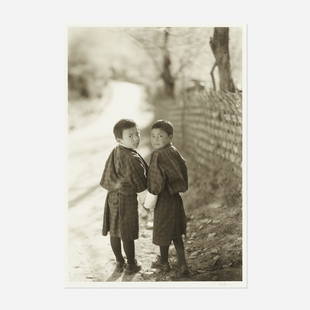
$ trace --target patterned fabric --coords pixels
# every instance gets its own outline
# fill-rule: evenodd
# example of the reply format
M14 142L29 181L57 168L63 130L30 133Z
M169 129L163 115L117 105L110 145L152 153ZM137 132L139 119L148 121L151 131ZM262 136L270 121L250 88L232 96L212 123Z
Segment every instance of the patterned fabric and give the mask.
M186 219L182 199L178 192L185 192L188 188L188 176L185 161L176 148L170 144L161 149L155 150L152 155L148 172L147 185L149 192L159 196L154 210L153 243L162 246L170 244L172 239L179 238L182 234L186 234Z
M119 145L111 153L105 165L104 171L100 183L100 185L108 191L105 203L102 234L106 236L109 231L111 236L119 237L123 240L133 240L138 238L138 210L137 193L146 189L146 183L147 165L140 155L135 151Z
M107 160L103 174L100 183L102 187L109 191L113 191L118 190L122 193L126 195L132 193L137 193L142 191L146 189L146 185L147 165L140 155L136 151L119 145L113 150Z

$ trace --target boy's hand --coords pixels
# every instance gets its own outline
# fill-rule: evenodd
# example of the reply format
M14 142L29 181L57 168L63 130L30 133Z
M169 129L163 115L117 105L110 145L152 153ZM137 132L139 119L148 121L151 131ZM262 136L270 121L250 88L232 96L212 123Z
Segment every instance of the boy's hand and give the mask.
M147 195L147 190L145 190L139 193L137 193L138 202L142 205L144 205L145 201L146 193Z
M142 220L143 219L149 218L148 217L149 210L145 208L144 204L141 204L142 207L140 212Z
M158 196L156 195L150 194L152 193L147 192L147 193L144 204L146 209L151 210L149 211L154 210L155 207L157 202Z

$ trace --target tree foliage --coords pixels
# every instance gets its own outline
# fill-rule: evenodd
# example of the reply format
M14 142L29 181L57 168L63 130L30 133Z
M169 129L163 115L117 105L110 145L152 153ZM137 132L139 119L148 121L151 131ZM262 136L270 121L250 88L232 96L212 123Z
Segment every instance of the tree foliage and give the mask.
M141 47L152 60L153 65L157 73L157 79L162 81L164 92L168 97L174 97L176 82L181 80L184 75L185 69L195 62L196 57L201 53L203 48L207 46L208 38L205 32L205 28L164 27L153 27L151 28L132 28L126 29L127 32L136 44Z

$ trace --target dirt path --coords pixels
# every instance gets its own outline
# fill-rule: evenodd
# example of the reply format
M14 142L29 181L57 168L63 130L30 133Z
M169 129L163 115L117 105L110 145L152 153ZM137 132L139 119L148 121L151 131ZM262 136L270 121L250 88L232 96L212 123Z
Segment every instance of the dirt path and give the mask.
M143 100L143 90L138 86L127 83L114 82L111 86L111 97L101 116L90 125L70 132L68 139L69 148L68 153L68 194L69 206L67 214L68 231L67 236L67 279L68 283L77 282L126 281L143 281L142 273L149 274L148 268L157 250L151 242L151 231L145 228L146 221L141 220L140 231L140 237L136 244L137 257L143 267L143 272L133 276L113 274L114 266L114 258L109 243L109 238L101 236L103 210L106 192L98 186L105 162L109 153L116 144L111 130L115 122L123 117L135 119L142 129L152 121L152 113L145 110L145 104ZM138 151L145 157L149 152L148 148L142 146Z
M76 129L69 134L68 189L68 196L69 206L67 214L68 231L67 236L67 280L69 284L93 282L150 281L240 281L242 277L241 268L241 254L240 211L238 207L223 208L219 206L221 201L216 201L215 206L205 204L208 199L204 193L206 189L205 178L196 181L198 174L194 170L194 166L189 168L190 186L191 190L184 194L183 198L187 211L187 216L191 219L188 224L188 235L185 241L185 248L191 272L191 277L181 279L176 276L175 262L176 262L175 252L172 245L169 253L172 270L169 274L159 273L149 267L159 251L152 243L152 230L147 229L147 220L140 219L140 236L136 243L136 256L142 265L142 271L132 276L127 276L123 274L113 273L115 267L114 256L110 247L109 238L101 236L102 220L106 191L99 187L99 183L105 162L110 152L115 145L112 129L115 122L123 117L135 119L141 128L148 126L153 119L152 111L146 109L142 89L134 84L114 82L111 86L111 96L101 115L89 125ZM148 146L148 132L142 135L139 151L144 158L150 153Z

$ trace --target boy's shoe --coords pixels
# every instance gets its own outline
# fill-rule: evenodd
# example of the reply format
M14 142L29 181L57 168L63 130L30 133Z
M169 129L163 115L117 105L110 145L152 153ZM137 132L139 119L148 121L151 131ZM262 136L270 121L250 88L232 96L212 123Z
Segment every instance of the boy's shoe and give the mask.
M151 268L159 269L165 272L169 272L171 269L169 263L170 262L162 263L161 264L160 256L157 256L157 258L153 263L152 261Z
M181 265L179 268L178 273L177 271L177 276L180 277L185 277L190 275L190 272L187 265Z
M132 274L139 272L141 269L141 265L135 260L136 261L132 264L127 263L129 264L127 264L125 270L125 274L129 275Z
M125 261L117 261L116 265L115 272L122 273L124 269L125 265Z

